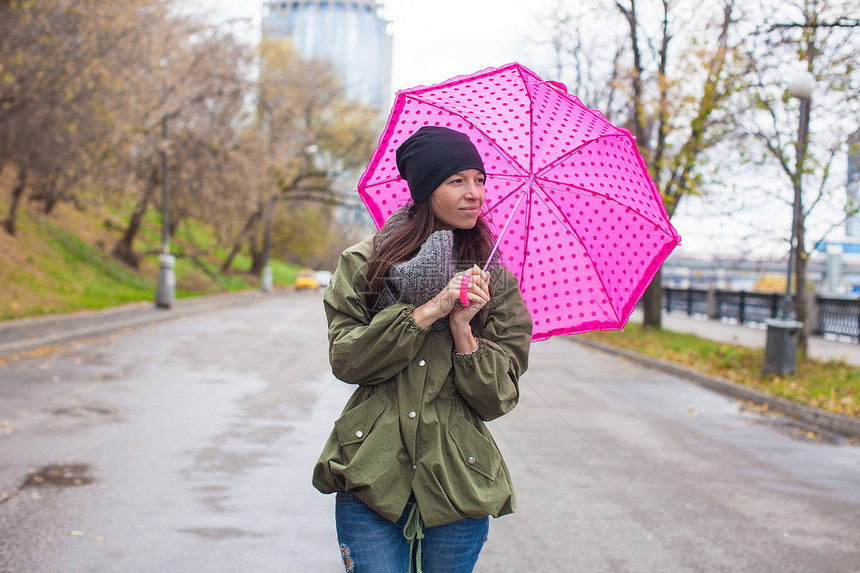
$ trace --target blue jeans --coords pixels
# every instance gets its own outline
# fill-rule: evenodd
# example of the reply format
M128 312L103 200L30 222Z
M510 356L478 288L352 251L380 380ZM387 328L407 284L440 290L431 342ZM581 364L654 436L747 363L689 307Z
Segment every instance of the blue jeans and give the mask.
M409 542L404 536L404 530L411 508L415 501L411 498L398 522L393 523L378 514L350 493L338 492L336 496L336 508L335 513L338 541L347 573L406 573L411 559ZM488 534L489 516L479 519L466 519L439 526L423 528L424 537L421 541L421 569L423 573L471 573ZM411 570L416 571L414 565Z

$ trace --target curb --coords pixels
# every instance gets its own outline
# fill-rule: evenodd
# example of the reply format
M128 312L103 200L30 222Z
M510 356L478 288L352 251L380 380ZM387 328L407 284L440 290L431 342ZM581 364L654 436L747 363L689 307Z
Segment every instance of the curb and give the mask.
M850 417L806 406L781 397L774 396L722 378L706 375L688 367L660 359L644 356L629 350L582 338L565 337L570 341L605 352L625 357L639 364L683 378L702 386L728 396L753 402L761 405L766 404L769 409L779 411L786 415L799 419L818 428L849 437L860 438L860 419Z
M97 311L87 311L65 315L59 318L53 316L23 319L0 325L0 329L14 329L17 323L32 325L41 321L45 323L79 319L84 315L89 315L95 322L90 325L67 329L61 328L56 332L25 338L14 342L0 343L0 357L7 357L45 347L65 343L84 338L108 334L126 329L160 323L210 311L257 302L271 296L257 291L241 291L237 292L185 299L170 309L159 309L147 303L129 305L122 307L113 307Z

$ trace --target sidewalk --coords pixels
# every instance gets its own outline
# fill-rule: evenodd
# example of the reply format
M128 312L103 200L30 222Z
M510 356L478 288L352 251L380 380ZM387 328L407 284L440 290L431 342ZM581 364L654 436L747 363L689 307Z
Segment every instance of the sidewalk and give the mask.
M0 357L6 356L80 339L169 320L173 320L197 313L256 302L268 296L260 291L251 290L177 300L170 309L158 309L152 301L135 303L94 311L85 311L0 322Z
M766 329L763 324L759 327L737 325L714 320L697 319L680 313L663 313L663 328L672 331L692 334L715 341L727 343L754 348L764 348L766 341ZM823 361L832 360L843 360L849 364L860 366L860 345L856 342L844 342L825 339L814 335L808 342L809 357ZM641 311L636 310L631 316L630 322L641 323L642 319Z
M847 436L860 438L860 419L846 416L811 407L760 391L748 386L706 374L682 365L638 354L631 351L579 337L573 337L574 342L624 357L630 360L686 379L699 385L734 398L767 405L770 409L810 424L813 431L828 431ZM762 349L766 341L766 328L755 328L716 321L692 318L681 314L664 314L662 327L667 330L692 334L715 341ZM812 358L823 360L840 359L851 365L860 365L860 344L827 340L817 337L809 339L809 352ZM631 317L631 322L641 322L642 318L640 311L635 311Z

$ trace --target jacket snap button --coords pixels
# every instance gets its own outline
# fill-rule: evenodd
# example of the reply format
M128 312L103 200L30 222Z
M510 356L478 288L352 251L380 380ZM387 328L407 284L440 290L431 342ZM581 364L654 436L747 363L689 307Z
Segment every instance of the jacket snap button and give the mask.
M408 413L408 417L411 419L414 419L416 416L417 415L415 411L411 411Z
M361 430L357 430L355 434L357 438L361 438L363 436L363 432Z
M423 359L418 362L418 365L421 367L425 366L426 362Z
M475 457L470 456L467 459L468 464L474 464L476 461Z

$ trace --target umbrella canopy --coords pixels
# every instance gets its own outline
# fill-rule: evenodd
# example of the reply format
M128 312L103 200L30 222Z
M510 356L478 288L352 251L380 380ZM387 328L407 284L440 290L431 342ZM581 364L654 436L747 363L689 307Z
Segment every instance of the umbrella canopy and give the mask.
M466 133L481 154L486 172L484 217L494 231L502 262L517 278L534 322L533 340L544 340L554 335L623 328L640 297L670 252L681 242L670 222L630 131L611 125L601 113L588 109L558 83L544 81L527 68L515 63L425 87L398 91L386 128L357 188L377 227L381 227L393 212L411 200L408 186L396 169L395 152L402 142L424 125L437 125Z

